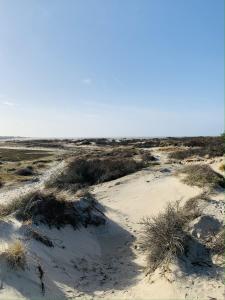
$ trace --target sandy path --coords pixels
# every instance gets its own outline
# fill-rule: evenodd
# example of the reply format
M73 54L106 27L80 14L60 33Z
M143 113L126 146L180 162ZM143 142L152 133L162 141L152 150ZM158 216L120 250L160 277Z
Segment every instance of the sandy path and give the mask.
M138 240L140 236L141 225L140 222L143 217L155 215L164 208L167 202L179 200L185 201L190 198L200 193L200 189L187 186L182 183L172 174L180 167L178 165L168 166L162 165L148 168L139 172L114 181L97 186L94 190L95 195L99 201L106 209L106 214L111 221L104 233L96 232L96 236L100 245L102 255L101 260L114 258L114 264L117 281L119 281L110 291L104 292L104 296L119 298L140 299L184 299L184 295L179 294L177 289L166 280L159 276L155 282L150 284L144 273L145 257L138 248ZM105 271L108 277L107 269Z

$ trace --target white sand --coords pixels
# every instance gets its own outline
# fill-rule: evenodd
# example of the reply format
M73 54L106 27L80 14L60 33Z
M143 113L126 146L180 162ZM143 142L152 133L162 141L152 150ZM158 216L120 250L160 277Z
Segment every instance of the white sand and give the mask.
M99 185L93 188L94 194L104 208L108 219L106 226L84 228L75 231L70 227L66 227L60 230L54 229L49 229L44 226L38 226L39 230L47 235L53 240L55 247L49 248L34 240L26 240L28 252L28 266L25 271L12 272L0 260L0 299L31 299L36 297L48 299L73 299L77 298L86 299L98 298L109 299L214 299L222 299L224 290L223 285L219 279L205 277L199 277L195 274L185 276L173 266L180 276L179 281L172 273L165 278L156 272L151 278L145 276L145 257L138 247L138 241L142 226L140 222L143 217L152 216L163 210L167 202L179 200L183 202L192 197L201 193L201 189L194 187L190 187L180 182L178 178L173 175L178 166L163 165L153 167L113 181ZM13 219L6 221L0 221L0 245L4 248L13 238L20 238L24 240L24 231L22 225ZM41 295L40 282L36 268L40 263L44 271L45 296ZM221 201L222 194L218 194L215 201ZM164 168L169 168L171 172L161 172Z

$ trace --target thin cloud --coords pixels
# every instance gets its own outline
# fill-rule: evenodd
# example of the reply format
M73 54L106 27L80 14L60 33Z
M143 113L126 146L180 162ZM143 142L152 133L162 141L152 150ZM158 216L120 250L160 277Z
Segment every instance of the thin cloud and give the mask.
M2 104L8 106L12 107L15 106L15 103L8 101L5 101L1 102Z
M91 78L84 78L82 81L82 83L87 85L91 85L93 81L92 80Z
M16 104L14 100L15 99L13 99L7 95L1 94L0 95L0 104L5 106L12 107L16 106Z

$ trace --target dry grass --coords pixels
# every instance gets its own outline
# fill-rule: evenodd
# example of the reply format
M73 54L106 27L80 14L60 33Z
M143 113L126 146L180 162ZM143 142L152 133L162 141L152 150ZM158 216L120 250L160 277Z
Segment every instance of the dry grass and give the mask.
M169 154L169 158L173 159L177 159L182 160L189 158L193 156L204 157L210 158L223 156L224 155L224 151L225 149L223 143L216 145L210 145L205 147L191 148L184 150L180 151L176 151Z
M10 162L25 161L39 159L45 157L50 156L53 154L51 153L46 151L38 150L31 150L15 149L1 148L0 151L0 161L12 161Z
M219 170L223 172L225 171L225 163L223 163L219 166Z
M201 202L205 201L209 201L208 193L206 192L201 193L201 194L191 198L185 202L185 203L183 207L184 213L192 218L196 218L201 215L202 211L201 207L200 209Z
M51 187L63 189L70 189L76 191L81 188L95 184L108 181L119 178L121 177L139 170L144 167L144 162L136 162L135 160L126 158L121 159L115 158L105 158L103 159L76 159L70 162L67 167L62 173L57 175L50 179L46 186Z
M15 174L21 176L30 176L34 175L34 173L33 168L28 166L29 167L23 168L19 168L21 169L16 170Z
M142 238L142 247L147 256L147 267L148 273L154 272L157 268L166 266L175 259L179 259L181 263L183 258L192 260L195 256L195 249L193 253L193 245L195 245L201 249L205 248L210 258L212 254L224 255L225 246L224 241L224 228L214 237L212 236L205 244L201 239L197 239L190 233L189 229L190 222L199 217L202 213L199 208L200 202L203 201L208 201L208 195L205 193L204 193L187 201L183 207L179 206L179 202L169 203L164 211L155 217L147 218L143 220L144 232ZM192 252L194 256L190 255Z
M213 254L224 255L225 251L225 229L223 226L223 229L214 237L213 237L211 242L207 245L211 250Z
M153 160L155 163L156 159L149 151L142 151L141 154L141 158L144 163L152 162Z
M72 202L66 200L61 198L57 198L53 193L45 193L36 191L28 194L22 197L18 198L11 202L7 205L0 205L0 216L5 216L14 213L17 218L24 221L31 220L35 223L43 223L49 226L55 226L59 228L62 226L69 224L76 228L77 228L80 221L78 214Z
M164 212L155 217L149 218L144 219L143 223L144 227L144 232L142 240L142 247L147 254L148 271L152 272L163 264L169 263L173 258L177 257L182 254L186 246L187 236L183 229L186 223L191 220L189 215L188 217L180 207L178 201L174 204L169 203L166 208Z
M0 218L2 218L12 214L18 219L24 221L30 221L35 224L43 223L50 227L54 226L58 228L67 225L71 225L75 229L79 228L80 224L86 227L88 225L94 225L96 226L105 224L105 217L98 207L98 204L91 194L86 194L78 201L69 201L60 196L56 196L53 192L42 192L36 191L16 199L10 202L6 205L0 205Z
M218 173L215 172L210 166L206 165L201 165L197 164L199 165L189 165L184 167L180 172L186 175L183 181L185 183L192 186L196 186L205 188L209 188L211 189L221 187L225 187L224 177Z
M3 254L3 255L6 259L7 262L12 269L25 269L26 261L26 248L24 244L20 241L19 240L15 240L15 241L8 245L8 247Z

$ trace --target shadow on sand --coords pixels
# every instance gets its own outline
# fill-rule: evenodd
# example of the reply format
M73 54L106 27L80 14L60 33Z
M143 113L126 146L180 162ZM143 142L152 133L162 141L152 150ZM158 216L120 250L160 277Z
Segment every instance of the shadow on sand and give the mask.
M26 269L23 271L11 271L0 261L0 285L2 281L2 289L0 289L0 299L4 299L4 291L6 286L13 288L19 300L21 296L31 299L67 299L70 297L75 297L80 294L95 295L102 292L113 290L125 290L136 282L137 276L141 271L139 266L134 262L135 256L132 249L132 245L134 238L129 232L108 218L106 224L96 227L90 226L86 229L74 230L69 225L59 230L55 229L45 229L48 233L52 232L61 239L60 247L50 248L36 241L29 241L27 245L30 257L28 260ZM92 254L97 252L87 244L86 247L90 249L88 254L87 252L78 256L70 254L75 252L76 237L86 236L85 235L91 236L100 250L97 256ZM15 228L13 229L11 225L4 226L6 232L1 231L0 236L0 240L5 235L9 236L15 234ZM44 277L43 275L44 289L44 294L41 288L40 274L38 272L38 264L43 265ZM65 234L70 233L70 238Z

